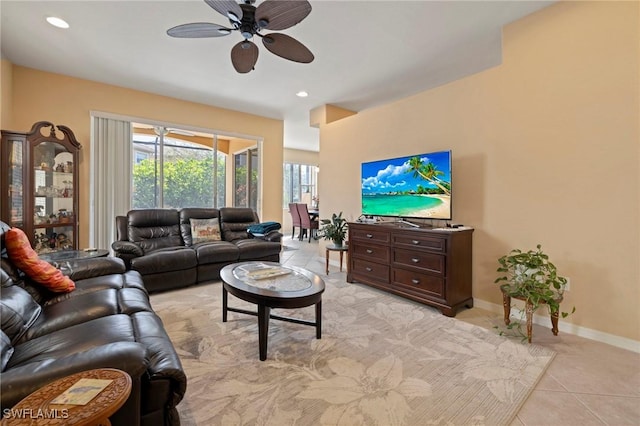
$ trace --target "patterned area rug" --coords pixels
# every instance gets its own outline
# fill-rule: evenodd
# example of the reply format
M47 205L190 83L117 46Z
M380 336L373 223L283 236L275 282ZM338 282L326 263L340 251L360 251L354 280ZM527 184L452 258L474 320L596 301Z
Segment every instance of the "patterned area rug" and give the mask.
M326 279L326 290L323 297L323 338L317 341L313 327L274 320L270 322L267 361L258 360L257 317L230 312L227 324L221 321L221 283L214 283L153 295L151 299L179 353L188 378L187 394L178 407L183 425L485 425L508 425L553 358L554 351L508 339L485 329L443 316L437 310L360 285L348 284L343 281ZM272 310L275 314L314 320L313 307L296 310ZM229 306L255 310L255 307L229 295Z

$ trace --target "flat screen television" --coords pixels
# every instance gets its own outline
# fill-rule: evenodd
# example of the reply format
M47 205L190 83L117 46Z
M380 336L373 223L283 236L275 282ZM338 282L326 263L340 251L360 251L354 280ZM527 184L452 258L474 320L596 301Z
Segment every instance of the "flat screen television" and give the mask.
M362 214L366 216L390 216L404 218L423 218L449 220L452 218L451 200L451 151L442 151L362 163L361 170L361 190Z

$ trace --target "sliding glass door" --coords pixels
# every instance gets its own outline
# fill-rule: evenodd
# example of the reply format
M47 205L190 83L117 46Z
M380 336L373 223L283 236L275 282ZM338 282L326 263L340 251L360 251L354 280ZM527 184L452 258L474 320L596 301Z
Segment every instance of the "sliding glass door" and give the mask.
M221 207L225 205L225 183L226 155L217 149L217 139L215 135L206 136L194 135L190 132L154 126L151 133L138 124L133 135L133 156L132 179L133 183L132 208L171 208L194 207Z
M258 181L259 173L258 148L251 148L234 154L234 183L234 196L233 205L236 207L250 207L257 211L258 199Z

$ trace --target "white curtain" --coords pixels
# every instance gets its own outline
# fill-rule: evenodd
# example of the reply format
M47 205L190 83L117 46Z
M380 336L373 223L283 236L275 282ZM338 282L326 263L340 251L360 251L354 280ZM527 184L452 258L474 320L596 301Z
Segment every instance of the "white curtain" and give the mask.
M90 212L89 243L91 247L111 249L111 244L116 238L115 219L116 215L125 215L130 210L131 190L131 167L132 149L131 145L132 133L130 122L104 117L92 116L90 163Z

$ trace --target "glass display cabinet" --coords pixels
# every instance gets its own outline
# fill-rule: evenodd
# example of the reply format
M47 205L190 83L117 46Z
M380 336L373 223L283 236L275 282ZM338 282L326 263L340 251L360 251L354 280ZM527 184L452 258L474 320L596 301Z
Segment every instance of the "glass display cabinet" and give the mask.
M3 195L1 201L0 212L1 220L13 227L19 227L28 235L35 250L39 253L44 253L61 250L78 249L78 154L81 147L72 131L68 127L43 121L35 123L28 133L13 132L3 130L1 143L0 186Z

